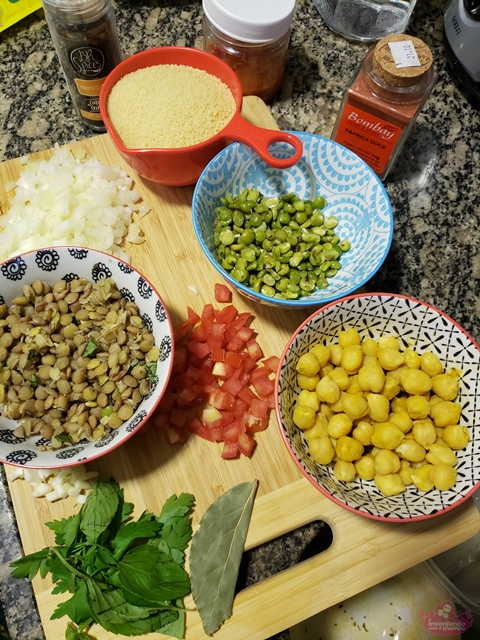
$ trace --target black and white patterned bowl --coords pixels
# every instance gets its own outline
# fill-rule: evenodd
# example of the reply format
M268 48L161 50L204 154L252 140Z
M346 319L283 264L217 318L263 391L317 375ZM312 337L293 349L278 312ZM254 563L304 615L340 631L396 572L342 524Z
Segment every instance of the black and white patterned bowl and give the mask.
M25 438L17 438L13 432L17 425L16 421L7 419L0 415L0 462L27 468L54 468L82 464L111 452L137 432L153 413L165 390L170 377L173 364L173 329L169 314L161 298L150 282L132 266L110 255L96 250L72 247L56 247L41 249L20 255L0 264L0 304L10 304L13 298L22 294L23 285L30 284L37 279L53 284L60 279L71 280L80 276L94 282L104 277L112 277L124 297L135 302L146 325L155 337L155 344L161 349L155 378L149 396L145 397L131 418L118 428L96 442L82 441L76 445L53 451L38 450L38 445L47 444L40 436Z
M298 468L319 491L339 505L368 518L392 521L410 521L430 518L451 510L469 498L480 486L480 406L477 399L480 394L480 347L456 322L434 307L415 299L398 295L381 293L354 295L325 306L310 316L294 333L282 354L277 374L277 421L284 441ZM460 423L468 428L471 441L464 450L456 451L459 462L457 466L457 481L454 487L447 491L432 490L424 493L411 484L403 494L388 498L376 489L373 481L356 480L348 483L339 481L333 475L333 465L318 465L310 455L302 432L292 422L293 411L300 389L297 383L295 366L298 358L317 343L338 343L338 332L354 326L363 338L391 335L398 337L405 347L409 346L419 353L430 351L437 355L446 369L461 369L460 388L456 401L462 404Z

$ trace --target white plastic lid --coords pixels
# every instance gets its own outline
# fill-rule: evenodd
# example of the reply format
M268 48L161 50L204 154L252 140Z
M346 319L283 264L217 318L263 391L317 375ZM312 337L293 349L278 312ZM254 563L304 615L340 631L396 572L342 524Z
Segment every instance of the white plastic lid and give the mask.
M295 0L203 0L203 10L210 23L220 31L231 37L241 41L253 43L262 43L276 40L284 35L291 26L295 4Z

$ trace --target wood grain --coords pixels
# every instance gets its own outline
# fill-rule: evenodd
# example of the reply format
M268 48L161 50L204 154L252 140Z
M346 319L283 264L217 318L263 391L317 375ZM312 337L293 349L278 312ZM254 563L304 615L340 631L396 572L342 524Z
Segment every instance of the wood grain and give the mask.
M273 415L268 430L257 434L258 446L252 458L225 461L220 458L221 447L195 437L182 446L171 446L162 432L152 429L142 431L117 450L90 464L105 475L115 477L125 490L126 498L135 504L137 516L145 509L157 512L172 493L190 492L196 495L194 526L212 501L236 483L257 478L259 486L247 540L248 549L315 520L324 520L332 528L334 541L328 551L240 592L234 601L234 615L214 636L220 640L261 640L471 537L480 530L480 516L471 499L451 513L418 523L390 524L369 520L343 509L318 493L297 469L285 448ZM218 280L217 272L207 261L197 244L192 224L191 207L193 188L171 188L144 181L125 165L107 136L103 135L72 143L72 147L80 146L106 164L124 167L135 181L135 188L153 210L139 222L148 240L142 245L128 247L134 266L144 273L159 291L175 323L185 319L187 304L199 312L205 303L213 301L213 286ZM12 498L25 554L36 551L53 542L53 534L42 523L71 515L79 506L70 499L51 504L31 497L31 488L25 481L10 482ZM252 311L259 342L266 356L281 353L290 335L309 314L309 310L287 311L255 304L235 294L234 303L239 309ZM66 619L50 621L55 604L66 598L51 596L51 582L37 577L33 584L47 640L64 639ZM247 119L262 126L275 128L276 124L264 103L256 98L245 98L243 113ZM13 192L6 193L2 185L17 179L22 167L19 159L0 163L0 208L6 212ZM197 613L193 611L187 615L187 640L206 638ZM92 632L98 640L119 638L96 627ZM198 297L188 289L193 286L199 291ZM48 157L52 151L44 151L38 157ZM7 477L13 469L6 467ZM193 601L186 602L193 610Z

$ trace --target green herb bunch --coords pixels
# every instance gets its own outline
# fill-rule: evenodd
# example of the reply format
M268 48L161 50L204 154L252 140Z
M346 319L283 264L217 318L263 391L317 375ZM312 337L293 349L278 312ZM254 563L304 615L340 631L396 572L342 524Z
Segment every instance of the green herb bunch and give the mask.
M89 637L85 632L92 623L97 623L111 633L132 636L156 632L182 639L185 632L185 610L181 599L191 591L190 580L184 568L185 560L184 552L192 536L190 513L195 496L185 493L171 496L164 505L159 516L144 512L136 522L131 519L133 504L124 501L123 491L114 480L97 482L92 488L85 503L77 514L61 521L55 520L46 524L55 534L56 545L28 555L11 563L13 577L33 579L39 571L44 578L49 572L55 585L53 593L72 593L72 597L57 606L50 619L68 616L74 624L68 624L66 640L80 640Z

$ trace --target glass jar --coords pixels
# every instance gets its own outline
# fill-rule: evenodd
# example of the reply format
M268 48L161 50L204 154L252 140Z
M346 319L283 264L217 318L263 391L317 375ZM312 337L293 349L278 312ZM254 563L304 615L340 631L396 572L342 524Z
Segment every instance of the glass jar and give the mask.
M241 83L243 95L255 95L266 101L270 100L279 90L282 83L295 4L295 0L264 0L260 3L256 0L203 0L204 17L204 36L203 47L205 51L212 53L228 64L236 73Z
M101 117L99 105L99 97L102 84L108 74L122 59L113 6L110 0L42 0L46 18L54 45L61 64L74 107L82 123L95 131L102 132L106 130Z
M438 76L432 65L433 59L431 51L427 45L417 38L403 34L394 34L380 40L374 48L370 49L347 89L343 98L331 138L354 152L368 164L377 174L381 180L385 178L403 146L410 130L433 87Z

